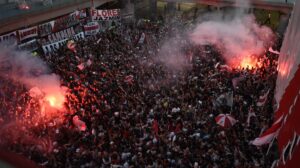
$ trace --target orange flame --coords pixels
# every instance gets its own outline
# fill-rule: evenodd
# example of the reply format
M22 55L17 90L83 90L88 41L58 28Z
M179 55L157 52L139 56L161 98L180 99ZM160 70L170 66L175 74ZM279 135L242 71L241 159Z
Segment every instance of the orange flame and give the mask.
M63 105L65 101L65 97L61 94L57 94L53 95L46 95L45 99L49 104L52 107L58 109L62 109L63 107Z
M236 60L231 64L233 68L241 69L245 68L243 69L249 68L247 69L252 69L260 67L261 65L257 58L258 57L248 55L246 56L245 56L241 58Z

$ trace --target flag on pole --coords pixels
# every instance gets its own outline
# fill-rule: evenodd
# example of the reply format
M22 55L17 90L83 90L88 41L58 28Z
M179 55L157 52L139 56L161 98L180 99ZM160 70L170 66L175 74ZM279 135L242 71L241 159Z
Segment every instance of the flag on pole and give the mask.
M282 123L283 117L282 115L281 117L276 120L275 121L272 126L268 129L266 131L253 141L250 143L256 146L262 146L262 145L270 143L277 135L277 134Z
M270 47L268 51L274 54L280 55L279 54L281 53L278 51L276 51L271 48L273 47Z

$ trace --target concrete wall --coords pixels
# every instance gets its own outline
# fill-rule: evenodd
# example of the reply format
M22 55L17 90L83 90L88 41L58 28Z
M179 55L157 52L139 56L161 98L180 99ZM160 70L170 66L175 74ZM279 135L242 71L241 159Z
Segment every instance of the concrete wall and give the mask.
M0 0L0 6L1 4L5 4L9 1L7 0Z
M75 11L77 9L81 9L86 8L91 6L91 1L89 0L75 0L74 3L70 4L55 6L49 7L45 9L38 11L25 14L18 15L7 19L1 20L0 25L0 34L1 34L18 29L32 25L41 22L58 17L59 16ZM110 0L94 0L94 6L96 7L107 2L112 1Z

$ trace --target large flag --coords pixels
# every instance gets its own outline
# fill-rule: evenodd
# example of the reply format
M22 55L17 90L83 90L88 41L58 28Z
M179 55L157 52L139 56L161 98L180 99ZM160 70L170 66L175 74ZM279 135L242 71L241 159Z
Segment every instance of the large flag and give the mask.
M277 134L282 123L283 116L282 116L277 119L275 118L276 119L272 126L257 138L253 141L250 143L256 146L259 146L270 143L277 135Z
M268 96L270 90L268 90L264 95L260 96L258 101L256 105L260 107L263 106L264 106L265 102L266 103Z

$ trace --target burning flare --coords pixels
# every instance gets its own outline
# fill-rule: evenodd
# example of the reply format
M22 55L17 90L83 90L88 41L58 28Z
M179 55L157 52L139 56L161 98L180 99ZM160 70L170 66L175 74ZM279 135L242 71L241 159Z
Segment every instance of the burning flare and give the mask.
M64 95L63 95L59 93L58 94L52 95L47 95L45 96L45 100L48 102L51 107L58 109L62 109L63 107L64 101L65 103L65 99Z
M253 55L247 55L245 56L244 56L238 59L232 61L231 66L234 68L240 69L244 69L248 68L249 69L253 69L261 67L261 65L257 57Z

